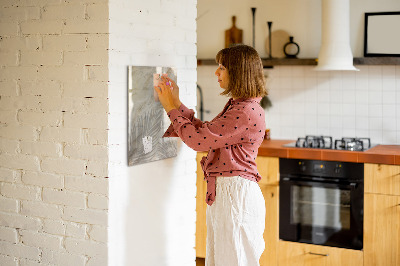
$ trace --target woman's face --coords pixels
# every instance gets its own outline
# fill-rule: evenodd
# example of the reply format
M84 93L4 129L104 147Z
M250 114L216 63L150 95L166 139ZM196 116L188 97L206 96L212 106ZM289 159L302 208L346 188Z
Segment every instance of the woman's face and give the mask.
M218 81L221 88L226 89L228 88L229 81L229 77L227 69L223 66L224 65L219 64L218 68L215 72L215 74L218 78Z

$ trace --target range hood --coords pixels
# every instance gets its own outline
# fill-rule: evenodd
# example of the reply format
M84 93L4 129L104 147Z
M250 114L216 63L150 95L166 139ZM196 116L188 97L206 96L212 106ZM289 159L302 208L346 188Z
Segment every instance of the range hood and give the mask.
M350 5L349 0L322 0L322 29L321 38L322 40L321 47L318 58L318 65L313 69L319 71L342 70L360 71L353 66L353 57L350 45Z

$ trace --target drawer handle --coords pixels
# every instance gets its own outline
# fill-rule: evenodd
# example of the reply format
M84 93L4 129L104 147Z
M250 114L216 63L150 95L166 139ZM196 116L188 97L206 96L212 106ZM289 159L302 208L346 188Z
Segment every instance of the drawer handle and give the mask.
M325 254L317 253L310 252L308 253L312 255L325 256L329 256L329 254Z

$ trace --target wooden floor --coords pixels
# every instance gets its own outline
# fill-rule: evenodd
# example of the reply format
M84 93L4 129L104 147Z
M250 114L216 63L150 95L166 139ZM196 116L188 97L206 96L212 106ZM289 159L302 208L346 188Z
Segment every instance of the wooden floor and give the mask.
M203 258L196 258L196 266L205 266L205 259Z

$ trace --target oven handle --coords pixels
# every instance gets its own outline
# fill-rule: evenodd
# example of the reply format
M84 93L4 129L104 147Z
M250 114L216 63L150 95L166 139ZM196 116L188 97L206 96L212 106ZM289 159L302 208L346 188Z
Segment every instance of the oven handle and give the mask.
M355 188L357 187L357 183L355 182L337 181L329 181L311 180L313 179L307 180L301 180L297 178L296 178L285 177L281 179L281 181L294 183L295 184L303 185L322 184L327 184L338 185L348 187Z

